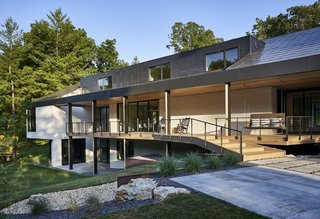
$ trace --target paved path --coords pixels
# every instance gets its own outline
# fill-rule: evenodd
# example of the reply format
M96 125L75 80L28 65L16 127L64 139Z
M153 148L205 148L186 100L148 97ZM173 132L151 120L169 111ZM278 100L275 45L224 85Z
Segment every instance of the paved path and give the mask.
M320 176L260 166L256 167L248 167L208 173L172 178L172 180L207 194L234 204L238 206L260 214L274 218L320 218Z
M248 161L248 163L250 163L261 166L266 166L280 169L284 169L294 171L311 174L316 175L320 175L320 157L318 156L306 156L302 157L292 157L278 158L261 160L253 161Z

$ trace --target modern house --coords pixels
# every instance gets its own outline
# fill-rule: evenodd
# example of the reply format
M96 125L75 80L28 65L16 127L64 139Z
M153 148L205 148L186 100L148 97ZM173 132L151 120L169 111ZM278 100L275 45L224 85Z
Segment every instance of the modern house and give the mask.
M80 83L35 101L32 109L28 110L27 138L50 140L51 162L53 166L68 165L71 170L74 162L94 162L93 172L97 173L97 162L108 162L111 168L125 168L127 158L131 156L156 154L160 155L194 150L198 151L217 152L233 151L240 154L244 160L279 157L286 155L284 151L265 146L276 144L285 145L317 142L316 134L320 132L320 27L288 34L261 41L250 35L206 47L164 57L119 69L82 78Z

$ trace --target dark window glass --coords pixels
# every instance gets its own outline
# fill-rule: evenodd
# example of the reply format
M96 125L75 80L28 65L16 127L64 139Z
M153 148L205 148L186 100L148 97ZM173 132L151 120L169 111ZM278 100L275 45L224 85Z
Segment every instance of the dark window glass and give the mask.
M232 48L234 49L230 49L226 50L226 68L230 66L238 60L238 48Z
M128 125L129 131L137 131L137 102L130 102L132 103L128 103L128 111L129 115L128 117L129 123Z
M36 109L34 108L30 108L32 109L28 109L27 113L28 115L27 114L28 120L28 132L36 132Z
M162 67L162 79L169 79L171 75L171 72L170 63L165 63L167 64L163 64Z
M150 75L149 73L150 77L149 75L149 81L154 81L161 80L161 66L154 66L156 67L152 67L149 69Z
M112 76L108 76L108 77L100 79L98 79L98 86L99 90L104 90L113 88L112 87Z
M220 52L216 53L208 54L206 57L206 70L208 71L212 71L222 69L224 69L224 54L223 52Z
M171 70L170 63L166 63L164 64L163 64L152 67L149 68L149 81L155 81L159 80L168 79L171 77Z

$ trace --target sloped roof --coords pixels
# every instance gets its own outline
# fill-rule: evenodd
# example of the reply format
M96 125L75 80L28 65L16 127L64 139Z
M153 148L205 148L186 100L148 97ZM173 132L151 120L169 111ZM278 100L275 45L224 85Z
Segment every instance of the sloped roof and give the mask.
M249 54L228 68L229 69L234 69L276 62L316 55L320 54L320 27L310 29L306 30L287 34L264 40L265 46Z

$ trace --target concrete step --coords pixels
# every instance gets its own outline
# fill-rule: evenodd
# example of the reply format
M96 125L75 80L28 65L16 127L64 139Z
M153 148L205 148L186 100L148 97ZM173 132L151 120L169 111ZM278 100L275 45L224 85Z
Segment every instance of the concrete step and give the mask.
M264 151L256 152L252 152L244 153L243 158L244 161L253 160L267 159L272 158L277 158L284 157L285 155L285 151L275 149L266 147L264 147Z

